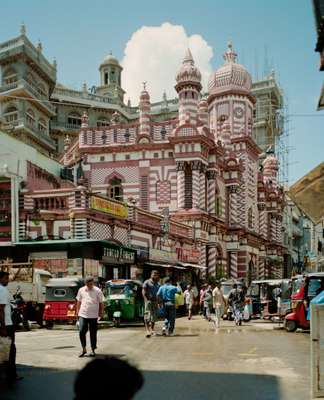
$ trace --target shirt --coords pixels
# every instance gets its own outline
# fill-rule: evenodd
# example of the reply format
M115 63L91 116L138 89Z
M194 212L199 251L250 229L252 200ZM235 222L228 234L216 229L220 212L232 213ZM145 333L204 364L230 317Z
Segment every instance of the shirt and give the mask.
M11 307L10 300L11 296L9 292L7 287L0 284L0 303L1 305L5 305L4 310L5 325L8 326L9 326L13 325L11 317Z
M222 291L218 288L216 287L213 291L212 293L213 297L213 303L214 307L219 306L224 306L224 299Z
M159 297L161 297L164 302L170 302L175 304L175 294L179 293L180 294L181 293L181 289L174 286L170 284L165 284L159 288L157 295Z
M194 301L195 295L194 291L193 289L187 290L189 289L185 290L184 294L185 298L185 303L189 305L192 305Z
M81 304L78 316L89 319L95 319L99 317L99 305L103 302L104 298L102 291L98 287L94 286L90 291L87 286L83 286L83 287L79 289L78 293L76 298Z
M152 280L153 279L149 279L145 281L143 285L143 290L144 288L146 298L150 301L157 301L157 294L160 287L160 285L159 283Z

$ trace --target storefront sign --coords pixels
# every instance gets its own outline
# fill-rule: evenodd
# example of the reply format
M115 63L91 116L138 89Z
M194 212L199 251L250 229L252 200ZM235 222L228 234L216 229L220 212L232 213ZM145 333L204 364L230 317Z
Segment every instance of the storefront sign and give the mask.
M124 218L128 218L128 208L127 206L111 200L98 197L92 195L91 200L91 208L95 210L99 211L113 215Z
M103 255L102 260L104 263L117 264L134 264L135 262L135 254L136 252L130 249L114 247L105 247L103 250Z
M182 248L178 248L176 249L178 256L178 257L181 262L196 263L198 264L199 262L201 253L199 249L194 249L196 248L190 249Z
M168 251L156 249L150 249L149 254L149 259L152 261L156 261L168 263L176 263L178 260L177 253L174 251Z

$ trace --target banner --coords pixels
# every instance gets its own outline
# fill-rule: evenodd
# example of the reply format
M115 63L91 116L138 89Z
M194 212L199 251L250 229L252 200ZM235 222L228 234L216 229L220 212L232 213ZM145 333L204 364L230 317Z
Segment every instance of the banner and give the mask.
M149 259L152 261L156 261L168 263L175 263L178 261L177 254L176 252L171 251L167 251L156 249L150 249L149 252Z
M116 202L112 200L106 199L100 197L92 196L91 199L91 209L92 209L113 215L123 218L127 218L128 216L128 208L126 205Z
M194 263L199 264L200 258L201 253L199 249L192 248L192 249L181 248L177 248L176 250L178 255L178 257L181 262Z

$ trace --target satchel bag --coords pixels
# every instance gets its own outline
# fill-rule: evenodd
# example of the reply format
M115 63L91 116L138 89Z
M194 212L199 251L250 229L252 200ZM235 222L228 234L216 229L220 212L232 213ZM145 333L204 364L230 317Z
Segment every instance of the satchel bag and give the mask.
M10 338L6 337L0 337L0 363L3 363L8 361L9 360L9 356L11 344L12 340Z

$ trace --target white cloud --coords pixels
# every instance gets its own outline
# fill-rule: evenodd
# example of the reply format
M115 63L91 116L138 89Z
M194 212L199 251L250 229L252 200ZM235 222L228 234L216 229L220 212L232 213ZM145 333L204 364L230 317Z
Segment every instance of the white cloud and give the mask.
M176 93L174 89L175 81L175 75L180 67L187 48L189 47L193 55L195 62L202 74L202 84L206 89L209 76L212 70L210 62L213 55L213 49L201 35L196 35L188 36L183 26L179 25L173 25L167 22L159 26L143 26L132 35L125 48L123 61L122 62L123 68L122 85L126 92L126 102L129 97L133 105L137 105L143 81L147 81L147 88L153 102L162 100L163 91L165 90L169 99L175 97Z

